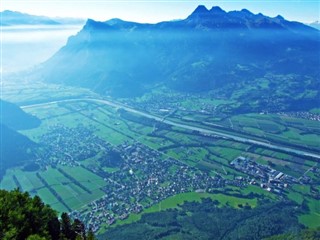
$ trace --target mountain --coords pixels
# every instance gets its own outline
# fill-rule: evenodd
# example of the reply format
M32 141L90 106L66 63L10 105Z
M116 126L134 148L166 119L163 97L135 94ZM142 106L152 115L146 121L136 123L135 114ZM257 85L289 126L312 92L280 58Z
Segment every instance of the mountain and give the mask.
M254 14L247 10L227 12L218 7L214 7L209 10L203 6L198 6L193 13L184 20L163 22L155 24L144 24L114 19L104 22L99 22L89 19L81 31L75 36L69 38L68 43L34 73L36 77L48 82L60 83L89 88L99 93L116 97L129 97L141 95L160 85L179 91L188 92L201 92L216 91L227 98L233 92L247 88L249 92L236 101L242 101L243 107L248 101L259 102L258 106L265 106L266 102L276 102L279 97L284 104L286 109L298 107L309 108L317 103L319 85L316 79L319 75L320 32L299 22L290 22L279 16L273 18L259 14ZM267 89L261 88L257 81L263 78L267 80ZM301 99L303 104L297 104ZM265 95L262 102L261 95Z
M32 150L36 147L36 143L35 143L15 130L20 129L25 129L35 127L40 124L40 120L24 112L17 106L11 103L1 100L0 101L1 108L0 123L1 142L0 147L0 161L2 164L0 171L0 179L7 168L27 163L34 157L34 153Z
M30 15L28 14L15 11L6 10L0 13L2 15L2 19L0 25L4 26L23 25L51 25L72 24L81 24L84 22L82 19L66 18L51 18L43 16L38 16Z

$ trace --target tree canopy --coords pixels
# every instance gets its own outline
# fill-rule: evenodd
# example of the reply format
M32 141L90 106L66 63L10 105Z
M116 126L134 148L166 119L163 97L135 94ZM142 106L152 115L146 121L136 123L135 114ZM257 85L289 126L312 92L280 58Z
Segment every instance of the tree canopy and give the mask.
M49 205L44 204L38 196L31 197L27 192L23 193L16 189L12 191L0 190L0 239L7 240L5 239L26 240L67 240L86 239L91 240L95 238L90 230L87 236L84 224L79 219L72 220L67 213L62 213L60 221L57 212L52 209Z

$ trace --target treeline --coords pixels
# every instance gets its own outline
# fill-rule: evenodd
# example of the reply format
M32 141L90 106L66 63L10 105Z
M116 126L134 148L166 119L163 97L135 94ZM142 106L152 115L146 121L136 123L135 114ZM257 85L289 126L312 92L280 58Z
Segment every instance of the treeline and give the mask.
M264 240L319 240L320 238L320 228L316 228L318 229L304 229L301 231L297 233L289 233L278 235L276 235L266 239Z
M7 240L7 239L22 240L94 240L95 238L93 233L90 229L87 233L83 223L79 219L71 220L67 213L62 213L60 220L56 212L48 205L44 204L38 196L32 197L27 193L22 193L17 189L12 191L0 190L0 239Z
M132 240L137 239L141 240L146 239L182 239L186 240L191 239L205 240L224 239L237 239L258 240L281 234L295 235L303 229L303 225L299 224L297 214L302 211L294 203L288 202L267 202L269 201L260 202L258 207L252 209L248 208L235 209L231 207L218 207L220 202L209 199L204 199L201 203L191 202L187 202L179 206L179 209L171 209L164 211L154 213L144 214L138 222L113 228L108 231L104 236L98 236L102 239L130 239Z

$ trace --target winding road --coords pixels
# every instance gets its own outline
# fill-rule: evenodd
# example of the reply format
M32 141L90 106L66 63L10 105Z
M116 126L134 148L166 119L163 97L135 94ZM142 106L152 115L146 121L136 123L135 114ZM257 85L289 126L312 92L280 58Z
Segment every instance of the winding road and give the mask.
M26 109L30 108L41 107L52 105L60 103L85 101L104 104L113 107L117 108L121 108L129 112L151 119L165 123L169 125L189 130L198 131L202 133L219 136L221 137L239 142L252 144L255 145L265 147L276 150L284 151L288 153L292 153L304 157L311 157L320 160L320 154L313 153L305 151L299 150L289 147L282 146L262 141L251 139L230 134L221 132L215 130L211 130L186 124L180 123L165 119L163 117L159 117L152 114L143 112L122 104L115 102L107 100L88 98L77 98L71 99L60 100L43 103L29 105L21 106L22 109Z

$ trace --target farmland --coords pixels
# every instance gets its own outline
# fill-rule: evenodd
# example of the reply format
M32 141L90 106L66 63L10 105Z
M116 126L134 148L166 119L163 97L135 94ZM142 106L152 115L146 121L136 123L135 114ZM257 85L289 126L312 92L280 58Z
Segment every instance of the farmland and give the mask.
M244 135L253 138L264 139L272 142L316 152L320 146L318 139L320 130L319 117L316 109L308 112L286 112L276 111L272 112L264 111L256 113L235 113L230 111L238 107L236 99L238 97L233 96L227 100L221 96L218 97L210 94L205 94L185 95L182 93L171 92L167 89L160 89L154 89L152 94L147 94L141 98L131 99L121 99L122 102L135 107L137 109L143 110L166 117L166 119L170 119L180 123L185 123L204 128L227 132L231 132L235 135Z
M78 173L73 175L76 180L76 182L70 182L70 180L61 174L57 169L49 168L47 170L40 172L40 176L47 182L47 186L42 182L40 180L36 172L26 172L19 169L10 169L1 183L5 189L12 189L18 187L23 191L27 191L34 195L39 195L45 203L50 205L59 212L68 211L68 209L79 209L94 200L101 197L104 193L99 189L105 185L105 182L96 175L81 167L77 167L72 169L73 173ZM78 187L77 182L81 182L82 182L90 189L90 193L89 193ZM60 167L68 172L69 168ZM18 181L11 181L15 178ZM62 197L59 200L56 196Z

